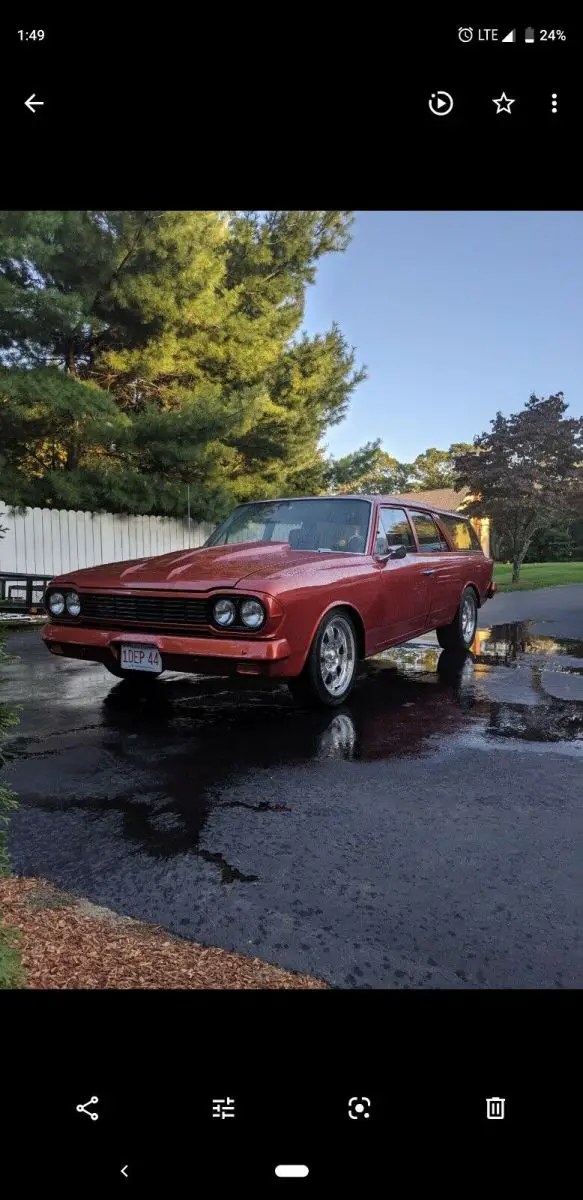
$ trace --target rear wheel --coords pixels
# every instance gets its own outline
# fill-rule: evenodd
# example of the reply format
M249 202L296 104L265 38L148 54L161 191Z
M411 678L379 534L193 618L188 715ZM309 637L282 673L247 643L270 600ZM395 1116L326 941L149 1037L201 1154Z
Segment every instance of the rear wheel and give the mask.
M340 608L325 615L314 638L304 670L299 677L288 680L288 685L295 699L302 703L324 705L330 707L338 706L344 702L352 690L355 680L357 664L357 644L354 626L349 614Z
M474 640L477 623L477 604L476 595L473 589L470 587L465 589L461 599L460 604L453 621L448 625L437 629L436 632L439 644L446 650L463 651L468 650Z

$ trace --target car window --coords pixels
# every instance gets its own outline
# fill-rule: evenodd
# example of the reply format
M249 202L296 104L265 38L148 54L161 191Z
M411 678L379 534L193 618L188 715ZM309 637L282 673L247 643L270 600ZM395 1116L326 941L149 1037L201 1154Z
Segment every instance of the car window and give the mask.
M238 528L234 528L231 532L229 538L229 543L238 544L254 541L259 541L263 539L265 528L265 523L255 520L248 520Z
M420 550L423 552L437 552L446 551L449 549L433 518L426 514L418 512L410 512L410 517L413 523L418 537Z
M294 550L325 551L365 554L371 507L369 500L335 498L302 498L269 502L254 502L239 506L223 524L217 528L205 543L206 547L256 541L286 543Z
M466 519L456 518L452 516L440 516L440 520L451 540L452 544L456 550L465 551L481 552L482 548L478 537L470 522Z
M410 552L416 552L416 546L410 524L404 509L381 508L380 512L375 547L375 553L379 555L387 554L388 550L403 546Z

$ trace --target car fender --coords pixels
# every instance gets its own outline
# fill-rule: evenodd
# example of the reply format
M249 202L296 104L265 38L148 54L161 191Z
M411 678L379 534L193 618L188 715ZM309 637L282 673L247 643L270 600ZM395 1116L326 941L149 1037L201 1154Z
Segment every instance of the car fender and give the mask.
M364 657L366 652L366 623L358 606L342 597L338 596L323 607L313 625L310 632L308 642L303 655L304 665L308 656L318 629L326 614L337 608L345 609L356 618L356 628L359 657Z
M475 591L478 608L481 606L486 598L487 586L481 585L479 581L474 578L466 579L460 593L460 603L464 591L470 587Z

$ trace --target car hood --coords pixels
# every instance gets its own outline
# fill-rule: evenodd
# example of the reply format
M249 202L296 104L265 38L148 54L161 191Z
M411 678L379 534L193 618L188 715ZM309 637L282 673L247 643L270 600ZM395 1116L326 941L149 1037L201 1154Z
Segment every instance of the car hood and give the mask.
M350 555L291 550L287 543L249 543L178 551L163 555L87 568L60 576L55 582L74 581L81 589L126 587L131 590L161 588L181 591L186 587L204 591L224 587L235 587L246 578L267 582L271 579L280 580L288 574L295 575L307 569L320 571L340 562L345 566L354 559Z

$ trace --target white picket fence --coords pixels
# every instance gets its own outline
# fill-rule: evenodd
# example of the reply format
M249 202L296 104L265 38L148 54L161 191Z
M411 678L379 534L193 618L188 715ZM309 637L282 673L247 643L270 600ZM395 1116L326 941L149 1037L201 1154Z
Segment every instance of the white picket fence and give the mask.
M194 524L186 518L157 517L34 508L20 514L13 512L0 498L0 524L8 530L0 540L0 573L11 572L49 576L99 564L133 559L202 545L216 525L206 523Z

